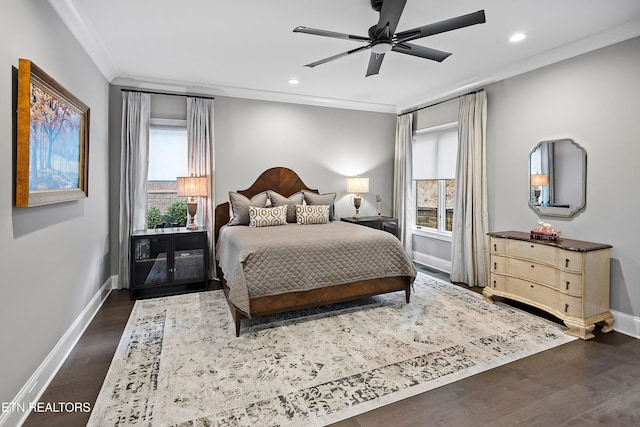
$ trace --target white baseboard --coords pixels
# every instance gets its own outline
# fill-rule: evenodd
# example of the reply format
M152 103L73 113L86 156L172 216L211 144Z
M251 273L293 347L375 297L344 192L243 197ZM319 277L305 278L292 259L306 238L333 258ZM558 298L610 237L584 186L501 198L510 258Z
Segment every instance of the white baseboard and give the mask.
M452 272L451 271L451 261L435 257L434 256L414 251L413 252L413 261L425 266L441 271L448 273Z
M614 323L613 327L615 331L616 331L635 338L640 340L640 317L629 315L625 313L610 310L610 311L614 318Z
M0 426L19 426L23 424L31 411L33 406L42 395L98 311L113 288L111 276L100 288L44 360L11 402L12 409L0 414Z

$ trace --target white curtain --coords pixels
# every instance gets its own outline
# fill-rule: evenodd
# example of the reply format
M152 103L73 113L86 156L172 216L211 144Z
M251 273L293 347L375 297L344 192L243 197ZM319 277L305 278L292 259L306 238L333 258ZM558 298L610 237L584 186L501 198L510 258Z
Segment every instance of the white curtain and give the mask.
M488 216L486 164L486 130L487 100L485 90L477 93L463 96L460 100L458 127L459 141L456 180L456 200L454 212L452 246L452 265L451 280L473 286L486 286L488 270L487 249Z
M129 288L130 252L129 236L133 231L146 229L146 204L149 136L150 114L150 94L125 91L122 94L122 121L121 144L120 184L119 243L119 265L118 288Z
M195 176L207 176L209 180L209 197L201 197L198 206L198 212L196 216L196 223L207 228L208 233L209 257L209 278L215 278L215 244L213 237L215 206L214 176L215 172L214 139L214 99L187 97L187 123L189 167L189 173Z
M394 175L393 214L398 221L398 232L404 247L409 256L412 257L412 236L411 227L414 222L414 197L412 189L412 149L413 113L408 113L398 117L397 122L395 152Z

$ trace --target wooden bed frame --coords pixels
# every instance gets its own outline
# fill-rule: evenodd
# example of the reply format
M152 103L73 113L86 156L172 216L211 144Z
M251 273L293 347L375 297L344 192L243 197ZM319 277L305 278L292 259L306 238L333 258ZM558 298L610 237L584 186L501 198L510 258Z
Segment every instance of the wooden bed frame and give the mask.
M393 277L359 281L305 291L293 292L279 295L250 298L250 309L251 317L255 317L352 300L395 291L405 291L406 303L410 301L411 278L407 276ZM250 188L237 192L249 198L265 190L273 190L286 197L302 190L318 193L317 189L312 189L306 186L295 172L287 168L281 167L276 167L267 170L260 175ZM223 287L234 320L236 337L240 335L241 320L249 315L235 307L228 298L230 290L219 266L217 266L217 273ZM229 202L216 206L214 238L217 240L221 227L229 222Z

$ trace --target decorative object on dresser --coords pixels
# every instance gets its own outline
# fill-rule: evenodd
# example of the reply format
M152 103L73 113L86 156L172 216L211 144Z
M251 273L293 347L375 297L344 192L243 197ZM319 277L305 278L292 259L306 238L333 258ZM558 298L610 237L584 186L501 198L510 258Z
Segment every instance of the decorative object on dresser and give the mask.
M205 229L191 230L183 228L168 229L141 230L134 232L130 238L131 249L130 286L129 290L131 299L154 297L203 290L207 289L208 285L207 269L208 265L207 233Z
M354 206L356 210L355 214L353 216L354 219L360 219L359 208L361 207L362 199L361 194L369 192L369 179L360 177L353 177L351 178L347 178L347 193L354 194L353 201Z
M177 177L178 196L183 197L188 197L188 202L187 202L189 218L187 226L188 229L193 230L197 229L198 227L195 221L195 216L197 212L198 203L195 197L201 197L208 196L208 180L206 176L197 177L193 176L187 177Z
M398 238L397 231L398 230L397 223L397 219L395 218L383 216L367 216L356 219L349 217L342 217L341 221L349 222L352 223L389 232Z
M562 320L568 328L564 333L584 339L594 338L593 332L596 323L605 322L601 330L605 333L612 331L614 320L609 310L610 270L610 245L566 239L555 241L542 241L531 238L529 233L513 231L487 233L490 237L490 252L489 285L482 291L486 301L491 303L494 296L504 297L522 302L546 311Z
M554 228L551 224L538 220L539 228L532 229L530 232L530 238L537 240L559 241L561 232L554 230Z
M404 291L406 302L410 300L411 286L416 274L416 269L397 239L385 233L331 220L324 224L289 224L284 226L255 228L229 223L229 202L216 206L215 236L218 273L234 319L236 336L240 334L241 319L260 316L361 298L389 292ZM249 199L265 191L277 192L285 198L302 191L307 205L331 206L336 193L319 195L317 191L306 186L295 172L287 168L277 167L264 171L250 188L236 192Z

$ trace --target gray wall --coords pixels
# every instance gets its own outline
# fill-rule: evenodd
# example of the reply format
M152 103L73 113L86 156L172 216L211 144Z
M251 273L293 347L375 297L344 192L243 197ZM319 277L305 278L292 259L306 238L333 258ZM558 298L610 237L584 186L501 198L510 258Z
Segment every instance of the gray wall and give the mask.
M380 194L383 200L382 212L391 216L396 115L390 114L216 96L215 101L215 193L216 205L228 201L228 192L249 188L263 170L277 166L284 166L296 171L307 185L322 192L336 192L336 216L351 216L356 211L351 205L351 197L345 193L347 176L363 175L370 178L370 193L363 195L364 203L360 210L362 215L376 215L376 194ZM119 165L119 155L121 112L121 87L111 85L110 126L110 158L112 164ZM151 102L152 117L182 119L186 118L186 104L183 97L152 95ZM112 167L110 180L113 188L111 212L112 272L117 275L117 247L119 167Z
M3 76L0 80L0 148L0 269L2 276L0 290L0 335L2 339L0 354L0 402L10 402L40 365L110 275L108 211L108 165L107 156L108 84L77 42L45 1L3 2L0 18L0 68ZM18 67L18 58L30 59L90 107L89 199L39 207L18 209L14 207L14 149L12 108L13 84L12 67Z
M510 230L526 231L536 226L537 215L527 206L528 188L527 176L528 154L539 141L563 138L571 138L587 150L587 194L586 209L573 219L545 218L568 238L613 244L611 264L611 309L640 317L640 265L638 251L640 199L638 195L640 148L639 138L640 130L640 38L635 38L488 86L487 160L489 195L489 223L491 231Z

